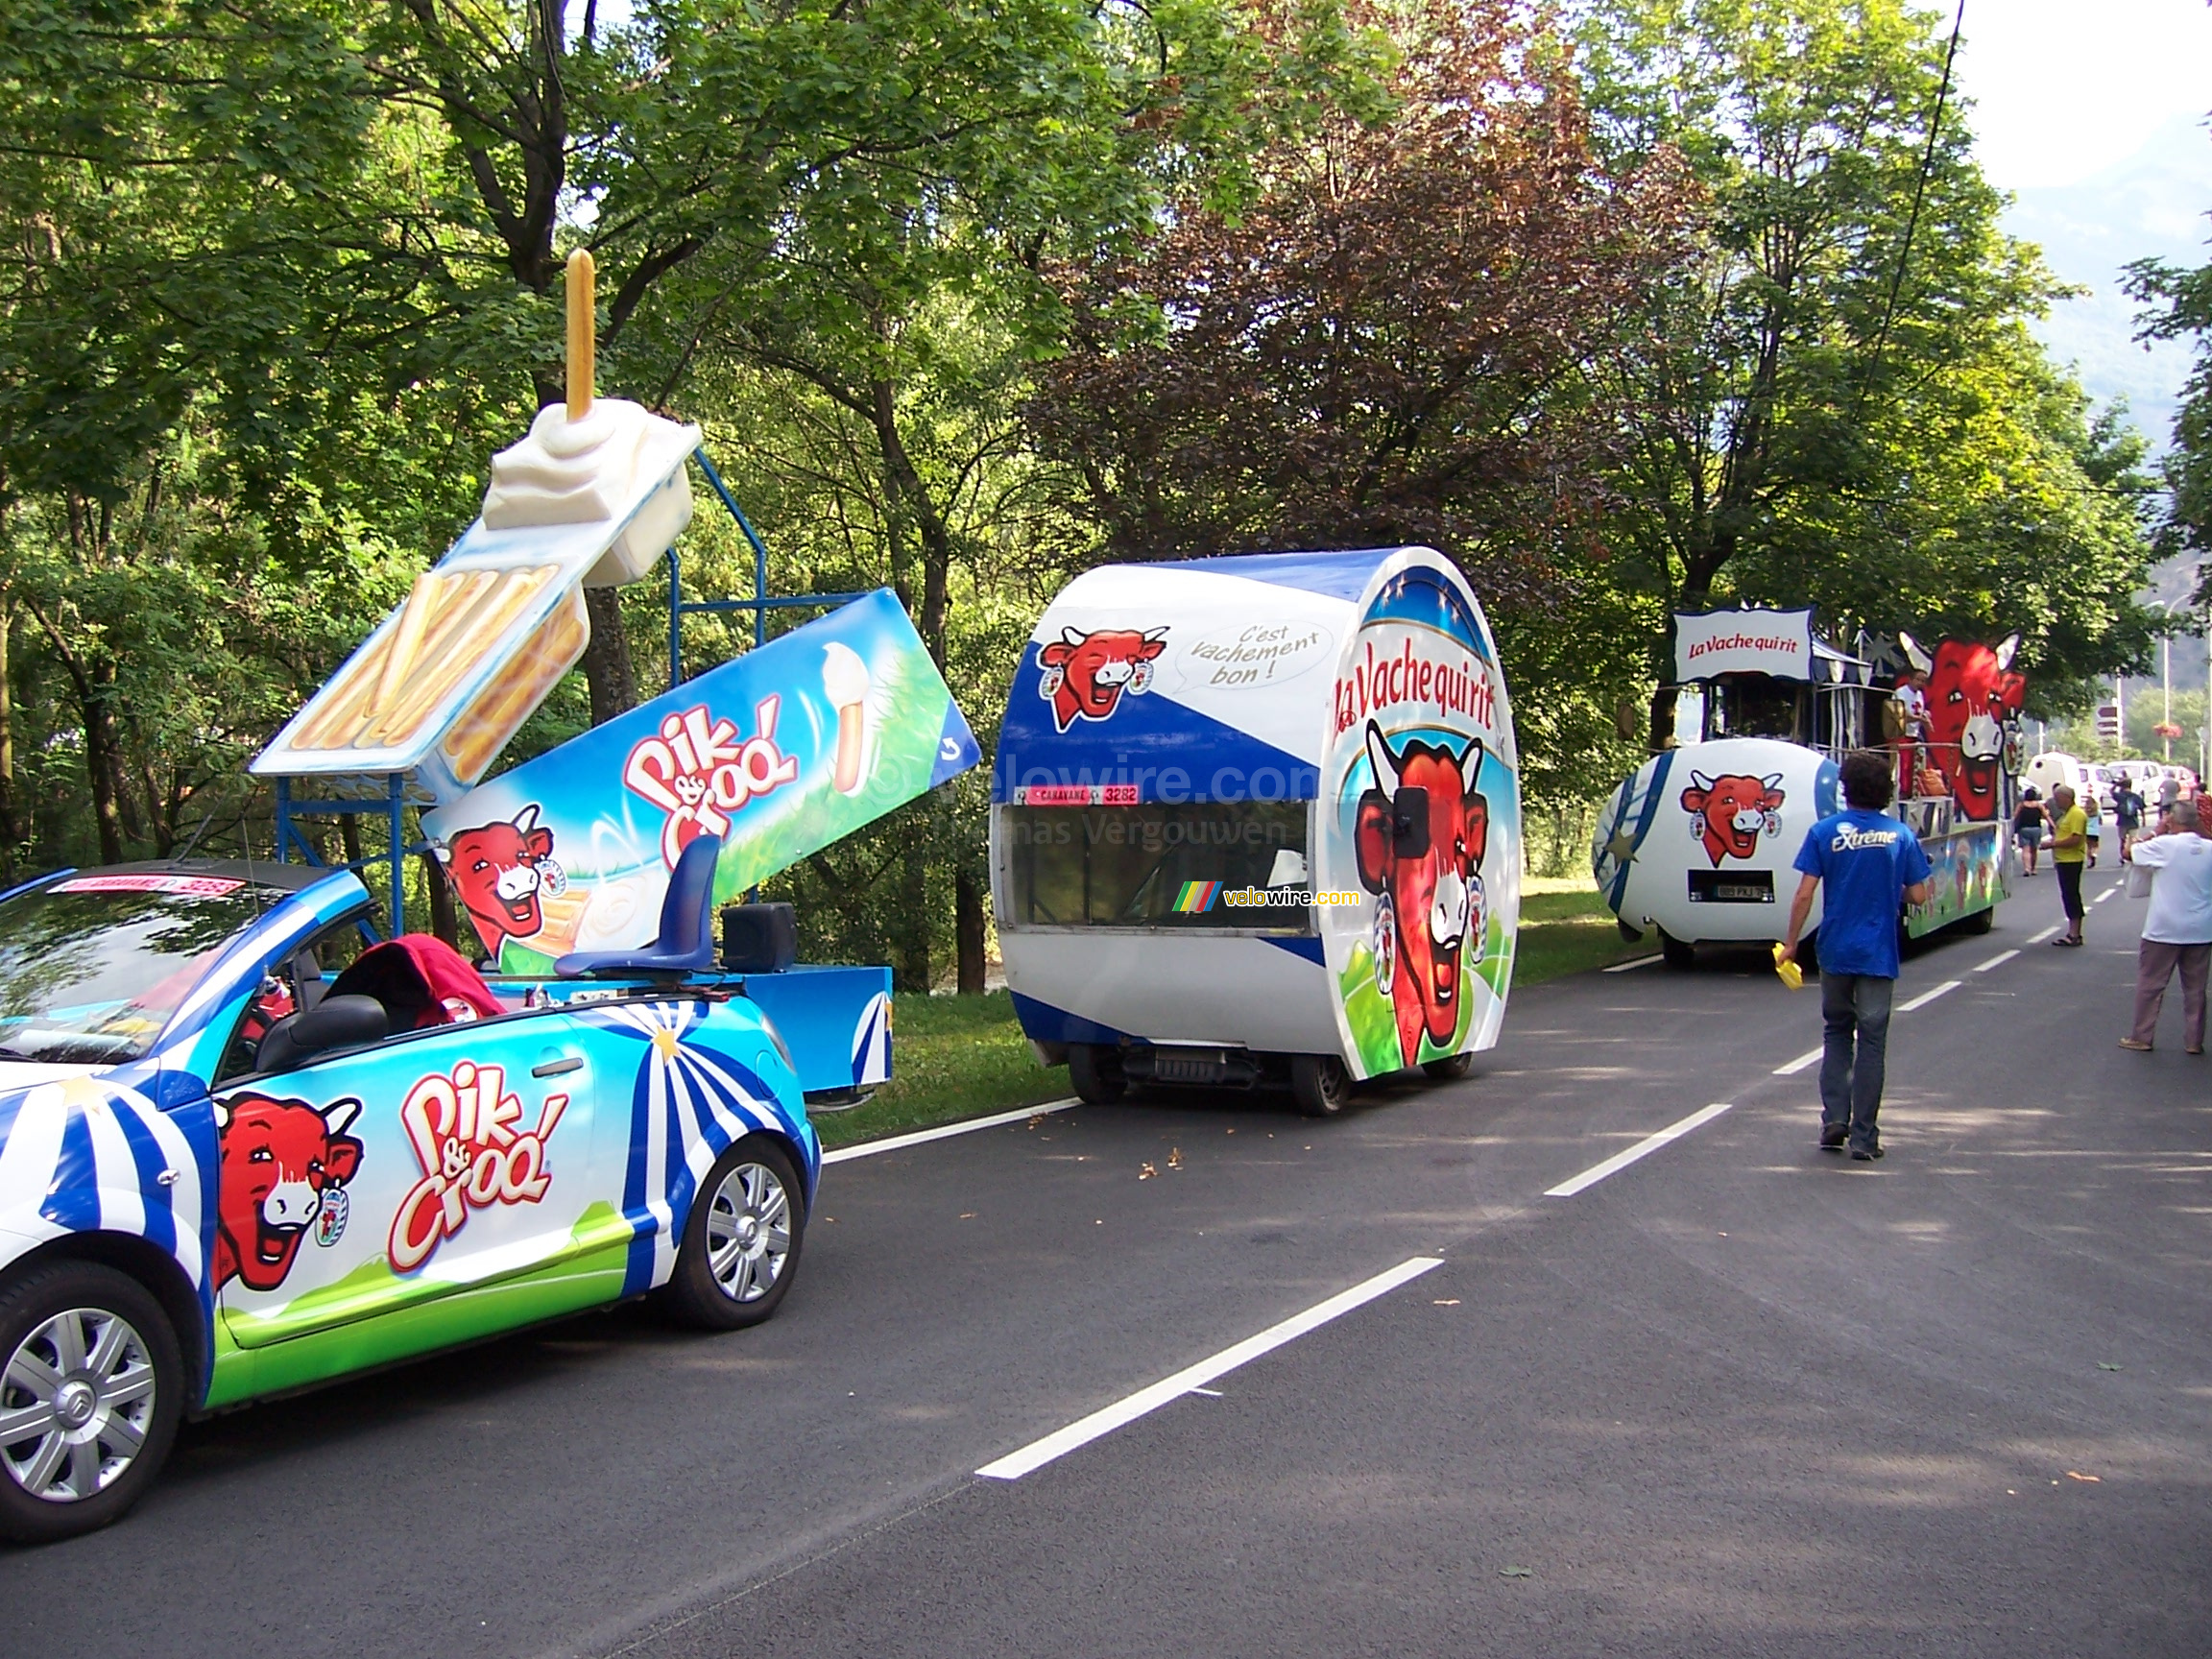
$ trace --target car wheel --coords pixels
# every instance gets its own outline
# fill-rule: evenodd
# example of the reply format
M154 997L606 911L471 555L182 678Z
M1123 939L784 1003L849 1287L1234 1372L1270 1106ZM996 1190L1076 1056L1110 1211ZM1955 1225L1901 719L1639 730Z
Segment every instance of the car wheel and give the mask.
M1342 1061L1335 1055L1294 1055L1291 1060L1290 1074L1292 1094L1299 1110L1308 1117L1334 1117L1341 1111L1350 1094L1350 1079Z
M790 1161L779 1146L762 1136L751 1136L726 1149L702 1183L688 1214L674 1271L663 1292L665 1307L679 1321L702 1329L726 1331L751 1327L771 1317L785 1295L799 1266L805 1218L802 1188Z
M1695 966L1695 952L1694 944L1674 938L1660 928L1659 939L1664 964L1668 969L1686 970Z
M1958 932L1968 935L1983 935L1991 931L1994 921L1994 905L1975 911L1962 919L1958 926Z
M1089 1105L1104 1105L1121 1101L1129 1091L1118 1050L1100 1046L1070 1045L1068 1059L1071 1086L1080 1100Z
M1464 1078L1470 1073L1474 1059L1472 1050L1442 1058L1422 1062L1421 1070L1429 1077L1439 1081Z
M1815 928L1800 939L1795 956L1796 961L1802 973L1809 974L1816 974L1819 968L1818 955L1818 929Z
M1640 943L1644 938L1646 929L1633 925L1623 918L1617 918L1616 926L1623 941L1630 944Z
M177 1335L156 1299L133 1279L104 1264L64 1260L30 1271L0 1291L0 1535L19 1543L45 1543L94 1529L120 1518L141 1498L169 1453L182 1408L183 1368Z

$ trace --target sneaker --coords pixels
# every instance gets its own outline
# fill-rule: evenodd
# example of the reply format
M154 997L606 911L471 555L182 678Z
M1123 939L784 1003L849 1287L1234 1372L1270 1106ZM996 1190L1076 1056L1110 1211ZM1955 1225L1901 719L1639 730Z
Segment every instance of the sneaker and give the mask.
M1860 1162L1869 1162L1881 1159L1884 1155L1884 1149L1878 1144L1871 1147L1853 1146L1850 1150L1851 1160Z
M2137 1041L2131 1037L2120 1039L2118 1046L2124 1049L2132 1051L2145 1052L2152 1051L2152 1046L2151 1043Z
M1845 1148L1848 1137L1847 1130L1823 1128L1819 1138L1818 1146L1820 1150L1828 1152L1840 1152Z

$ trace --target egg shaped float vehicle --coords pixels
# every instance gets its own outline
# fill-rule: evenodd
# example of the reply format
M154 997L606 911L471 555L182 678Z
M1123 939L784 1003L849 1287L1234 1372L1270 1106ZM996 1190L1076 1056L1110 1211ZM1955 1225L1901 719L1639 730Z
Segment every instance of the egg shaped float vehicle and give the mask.
M1497 1038L1508 994L1517 928L1522 841L1516 748L1503 678L1480 607L1456 568L1431 549L1263 554L1098 568L1074 580L1048 607L1022 656L999 736L992 814L995 911L1009 987L1023 1027L1046 1064L1066 1063L1084 1099L1116 1099L1131 1085L1287 1087L1307 1113L1338 1111L1354 1080L1414 1069L1455 1076Z

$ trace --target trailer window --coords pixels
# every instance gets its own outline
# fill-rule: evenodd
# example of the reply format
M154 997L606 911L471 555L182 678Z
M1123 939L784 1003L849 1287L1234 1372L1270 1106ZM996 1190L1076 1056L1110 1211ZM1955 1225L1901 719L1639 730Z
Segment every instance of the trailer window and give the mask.
M1310 910L1302 903L1231 906L1221 895L1253 887L1284 894L1311 888L1308 860L1308 803L1286 802L1055 808L1008 807L1001 828L1010 878L1009 926L1077 926L1262 930L1303 933L1310 930Z

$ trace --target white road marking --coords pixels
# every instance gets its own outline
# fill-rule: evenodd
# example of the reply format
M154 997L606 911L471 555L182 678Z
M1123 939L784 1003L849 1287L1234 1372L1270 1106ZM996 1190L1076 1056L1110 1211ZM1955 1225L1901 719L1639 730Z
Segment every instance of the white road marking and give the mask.
M1414 1257L1226 1349L976 1470L980 1478L1015 1480L1128 1424L1249 1362L1443 1264L1441 1258Z
M1036 1115L1059 1112L1076 1106L1079 1102L1071 1097L842 1148L825 1153L822 1160L824 1166L892 1151L1014 1122L1023 1121Z
M2005 951L1976 966L1972 971L1978 974L1988 972L2018 956L2021 952L2016 948Z
M1665 1128L1545 1192L1545 1196L1565 1198L1579 1192L1699 1127L1706 1122L1732 1109L1733 1103L1715 1103Z
M2100 903L2113 896L2118 889L2114 887L2109 887L2097 895L2089 902L2093 903Z
M1665 956L1658 954L1633 959L1605 967L1601 972L1608 974L1616 974L1642 968L1663 961Z
M1961 982L1957 980L1943 982L1915 998L1898 1006L1897 1012L1911 1012L1922 1007L1958 988Z
M2043 943L2057 935L2061 930L2061 925L2054 925L2029 938L2027 944L2031 946Z
M1794 1075L1821 1060L1825 1047L1816 1047L1773 1070L1773 1074L1781 1076Z

